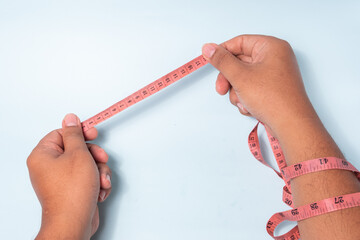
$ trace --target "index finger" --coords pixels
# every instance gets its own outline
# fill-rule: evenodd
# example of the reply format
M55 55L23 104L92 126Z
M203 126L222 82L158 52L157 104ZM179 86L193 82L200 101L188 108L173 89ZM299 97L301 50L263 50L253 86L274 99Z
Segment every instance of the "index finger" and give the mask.
M240 35L238 36L233 38L221 44L221 45L234 55L239 55L254 56L256 53L257 49L268 42L271 37L270 36L260 35Z
M56 157L63 153L64 152L64 148L62 134L60 129L58 129L52 131L42 138L34 149L33 151L37 151L38 150L44 151L49 154L55 157Z
M85 140L87 141L91 141L96 139L98 135L98 132L96 128L94 127L87 130L88 131L83 132Z

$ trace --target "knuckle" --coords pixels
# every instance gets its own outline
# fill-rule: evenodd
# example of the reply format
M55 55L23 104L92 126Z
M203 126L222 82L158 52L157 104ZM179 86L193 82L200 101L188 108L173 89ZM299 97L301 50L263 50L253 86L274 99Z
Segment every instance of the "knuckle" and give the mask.
M48 133L48 135L52 135L60 133L59 132L59 130L52 130L52 131Z
M270 36L268 38L270 41L271 45L278 48L288 49L290 48L291 50L291 46L289 42L285 40L278 38Z
M281 39L277 39L277 46L282 49L286 51L291 50L292 48L289 42L285 40Z
M38 160L37 162L38 157L35 157L39 154L37 154L39 151L39 147L35 147L37 148L34 148L32 152L30 154L26 160L26 164L28 169L31 169L37 166L38 164Z
M288 52L292 51L292 47L291 47L290 43L285 40L281 40L280 46L281 46L284 51Z
M88 149L90 152L95 151L97 148L101 148L97 145L92 143L86 143L86 145Z
M105 173L106 172L106 168L105 164L101 163L97 163L99 171L102 173Z
M285 40L281 40L281 43L283 46L289 48L287 47L291 47L291 46L289 42Z
M245 116L247 116L249 115L241 110L239 110L240 113Z
M26 162L27 166L28 169L32 168L33 164L33 159L31 155L27 158Z
M48 138L52 136L55 136L60 133L59 132L58 130L54 130L50 132L46 134L47 135L43 137L39 142L36 148L45 144L48 142Z
M229 95L229 99L232 104L236 106L237 104L237 98L235 94L230 93Z
M99 166L101 166L101 172L103 172L110 175L111 178L112 173L110 168L107 164L103 163Z

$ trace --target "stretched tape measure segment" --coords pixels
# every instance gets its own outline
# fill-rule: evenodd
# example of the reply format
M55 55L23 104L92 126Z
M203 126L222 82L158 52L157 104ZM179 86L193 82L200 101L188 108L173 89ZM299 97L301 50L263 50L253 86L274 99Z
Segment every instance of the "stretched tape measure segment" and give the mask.
M144 87L134 93L123 99L106 109L92 117L82 122L82 128L84 132L111 117L131 106L152 95L184 77L198 69L207 64L206 59L202 55L197 57L180 67Z

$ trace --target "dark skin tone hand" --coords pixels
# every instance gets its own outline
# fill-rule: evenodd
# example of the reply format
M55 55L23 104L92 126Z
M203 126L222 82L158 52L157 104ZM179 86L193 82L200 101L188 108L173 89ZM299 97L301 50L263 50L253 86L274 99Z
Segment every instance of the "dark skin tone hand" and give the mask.
M203 55L212 65L220 71L216 83L216 91L222 95L229 93L230 102L238 108L241 113L247 116L252 116L264 123L269 131L278 139L286 157L287 166L315 158L334 156L332 157L344 158L340 150L323 125L312 105L306 93L294 53L290 45L285 41L273 37L257 35L242 35L225 42L221 45L213 44L206 44L203 48ZM294 204L300 206L331 197L360 191L360 183L352 172L341 170L328 170L298 177L291 181ZM298 222L301 239L324 239L328 240L349 239L360 239L360 208L356 207L322 215Z
M216 91L222 95L229 93L230 101L242 114L253 117L263 122L267 128L279 141L289 165L320 157L344 157L335 143L324 127L307 96L293 50L287 42L273 37L256 35L242 35L234 38L220 45L207 43L203 48L203 55L212 65L220 71L216 83ZM107 164L108 156L98 145L86 144L85 140L94 140L98 134L94 128L83 134L80 125L80 120L74 115L67 115L63 122L63 127L50 133L42 139L30 155L27 162L33 187L42 206L42 224L37 239L89 239L98 228L99 222L97 202L105 200L111 191L111 172ZM353 173L341 170L329 170L306 175L293 179L291 183L295 206L300 206L331 197L360 191L360 184ZM301 221L298 224L302 239L360 239L360 207L333 212Z
M42 207L42 222L40 231L36 239L89 239L96 231L99 225L99 216L97 202L102 202L107 198L111 191L111 173L110 169L106 164L108 160L108 156L103 149L96 145L87 143L84 140L94 140L97 136L97 132L95 128L88 130L84 137L80 124L80 120L73 114L68 114L64 119L62 129L58 129L51 132L43 138L29 156L27 162L29 170L31 181Z

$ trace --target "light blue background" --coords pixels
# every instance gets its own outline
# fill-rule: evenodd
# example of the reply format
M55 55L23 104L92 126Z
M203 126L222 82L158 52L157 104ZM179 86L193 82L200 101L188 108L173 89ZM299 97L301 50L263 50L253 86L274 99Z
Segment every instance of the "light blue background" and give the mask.
M200 54L202 45L207 42L222 42L239 34L254 33L273 35L288 40L295 50L309 96L324 123L350 161L360 168L359 132L360 74L359 60L360 52L360 5L358 1L260 1L53 1L40 1L0 0L0 148L1 158L0 239L32 239L36 234L40 224L41 209L30 183L25 162L30 151L47 132L60 126L63 116L70 111L76 113L84 120ZM99 126L100 136L96 142L108 152L113 173L113 193L101 207L101 227L93 239L154 239L158 240L173 239L269 239L264 226L272 213L288 209L281 201L282 181L270 170L254 160L247 147L247 135L255 124L254 120L241 116L225 97L218 96L213 88L217 72L212 66L208 66Z

